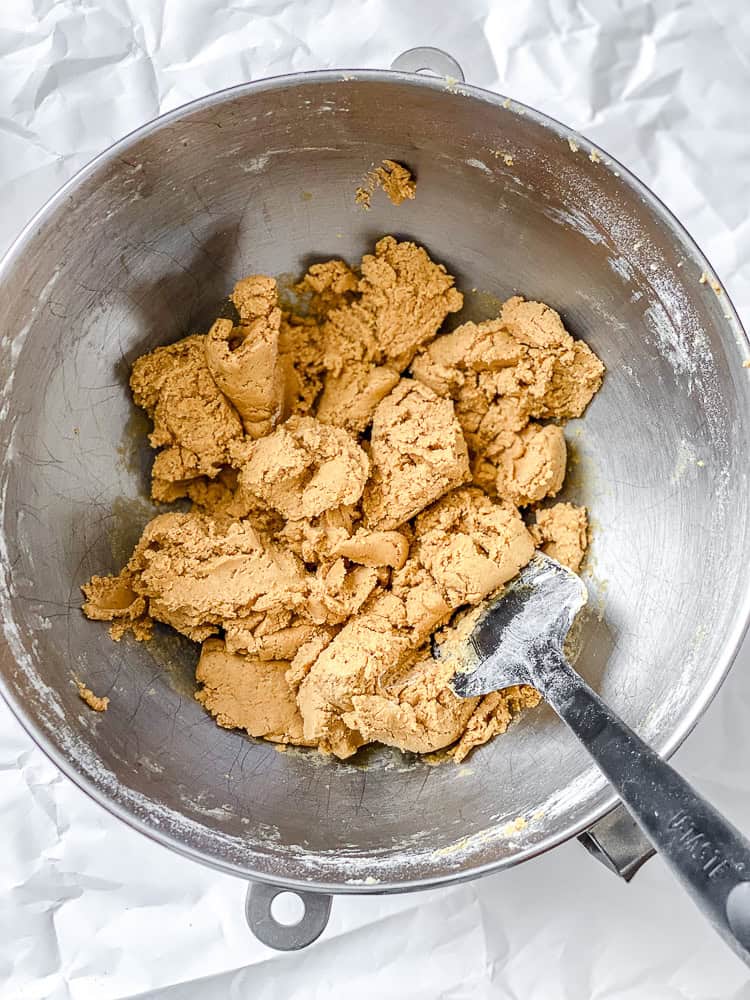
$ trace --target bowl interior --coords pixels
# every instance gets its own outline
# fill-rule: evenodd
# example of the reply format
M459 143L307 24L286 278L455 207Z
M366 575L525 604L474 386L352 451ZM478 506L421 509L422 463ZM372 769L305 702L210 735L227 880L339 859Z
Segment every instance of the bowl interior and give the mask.
M368 750L344 765L301 750L288 752L217 727L192 697L196 649L164 629L150 645L113 641L80 613L80 586L92 573L118 570L153 509L146 499L151 456L126 386L130 364L144 351L206 328L236 279L246 273L299 274L314 258L358 258L385 232L417 240L454 273L467 296L467 316L490 316L498 300L517 292L552 304L608 365L605 385L582 420L567 426L572 463L566 497L589 505L595 533L587 577L592 600L581 635L579 669L644 738L662 751L672 749L694 722L727 668L747 617L749 373L741 367L746 345L725 297L699 280L706 263L695 248L620 167L569 145L565 130L483 93L393 74L312 75L240 88L145 129L99 160L50 204L7 261L0 279L0 438L5 458L2 471L3 685L32 733L63 767L122 816L180 850L229 870L344 889L403 887L515 862L580 830L611 801L608 786L548 708L533 710L461 766L436 766L390 749ZM353 202L364 172L385 156L407 161L418 177L417 199L396 209L377 195L368 214ZM112 700L103 716L90 712L76 696L75 676Z

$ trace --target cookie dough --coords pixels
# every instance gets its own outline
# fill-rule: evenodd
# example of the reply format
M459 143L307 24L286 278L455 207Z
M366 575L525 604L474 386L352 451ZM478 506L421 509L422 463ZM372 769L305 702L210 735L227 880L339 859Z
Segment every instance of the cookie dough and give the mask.
M263 625L265 633L274 624L285 627L293 620L295 611L306 603L310 592L309 576L298 557L259 532L248 519L226 522L196 513L166 513L156 517L147 526L133 554L120 575L118 585L125 591L129 590L147 603L148 617L171 626L189 638L199 642L223 629L228 643L235 638L235 628L243 632Z
M443 494L467 481L470 477L468 450L451 402L440 398L428 388L411 379L402 379L394 390L378 405L373 416L370 443L371 474L364 491L362 501L363 512L368 526L381 529L394 529L405 523Z
M566 463L563 421L581 415L601 383L604 367L588 347L568 334L558 314L542 303L509 298L496 318L439 334L442 324L464 301L450 274L421 247L387 236L354 269L339 259L312 265L296 287L305 316L283 311L274 279L255 274L238 282L230 299L235 318L219 318L205 335L195 335L136 360L131 379L134 399L154 421L150 442L156 450L151 495L161 502L185 497L190 509L159 514L147 525L129 561L116 576L94 576L83 588L87 616L108 623L113 638L147 639L156 620L201 644L196 697L220 725L283 744L309 745L344 758L373 740L421 754L448 747L457 759L506 729L515 714L540 700L532 688L516 687L470 700L457 699L448 686L450 667L431 658L430 639L438 628L457 638L484 599L502 590L539 548L573 568L580 567L589 537L585 509L566 502L545 506L563 487Z
M412 362L413 376L438 394L451 399L469 449L473 481L491 495L499 494L522 506L554 494L561 488L565 467L562 433L550 424L540 433L539 419L562 421L581 416L601 384L605 366L582 341L575 340L565 329L559 316L551 307L516 296L504 302L499 318L477 324L470 322L436 339Z
M147 601L134 591L132 577L125 568L118 576L102 576L94 575L82 588L85 598L82 608L87 617L93 620L110 623L110 636L118 642L126 632L131 631L137 640L144 641L152 637L153 619L149 616Z
M302 719L292 692L285 678L288 662L262 659L230 653L221 639L209 639L204 642L196 671L196 679L202 687L195 696L214 717L218 725L228 728L242 728L251 735L282 743L304 744Z
M567 452L563 430L556 424L543 425L531 421L523 430L513 435L507 446L497 450L495 460L497 467L496 490L499 496L519 506L525 506L557 494L562 487L566 468Z
M588 522L586 509L571 503L559 503L547 508L536 511L536 522L529 528L537 546L546 554L576 572L580 569L588 544Z
M408 167L390 159L384 159L380 165L376 167L367 174L363 184L355 191L355 202L368 211L371 206L371 199L373 194L378 187L382 189L393 205L398 206L408 199L414 199L416 195L416 183Z
M83 682L77 679L76 683L78 690L79 697L86 703L89 708L96 712L105 712L108 708L110 700L108 696L98 696Z
M349 620L311 665L297 695L305 726L305 736L323 748L342 756L374 738L404 749L434 750L455 741L474 706L454 697L447 687L446 667L435 662L424 645L436 627L446 623L454 609L477 603L514 576L534 553L534 543L516 508L495 504L477 489L468 488L449 492L415 520L412 553L400 571L393 574L390 587L375 592L358 617ZM377 737L366 735L386 720L393 729L390 736L381 728ZM436 719L437 730L432 733L425 720ZM445 741L442 734L458 726L455 735ZM407 720L413 720L416 727L410 739Z
M217 319L206 336L205 349L206 364L215 383L240 416L246 433L250 438L260 438L269 433L285 414L289 373L279 357L279 344L281 317L275 280L261 275L246 277L236 285L231 298L241 321L237 326L229 319Z
M533 555L534 543L517 509L510 504L493 502L477 488L467 488L451 492L431 508L417 517L415 525L415 552L421 563L428 569L453 608L478 603L514 577Z
M325 425L315 418L291 416L287 422L245 450L239 458L241 465L239 483L243 490L257 498L289 520L315 517L344 505L356 503L362 495L368 476L370 465L367 454L344 429Z
M363 433L372 421L375 410L379 404L399 382L399 372L388 366L378 366L365 361L355 362L350 363L342 374L328 376L316 410L317 418L326 423L336 424L354 433Z
M454 279L443 266L433 262L424 248L409 242L399 242L387 235L377 242L374 253L363 256L356 293L349 302L335 306L327 312L322 325L326 369L338 377L353 363L386 364L399 373L407 367L420 347L432 339L448 314L459 310L463 304L463 296L454 286Z
M189 483L201 477L214 478L230 463L229 445L243 438L243 427L238 412L216 384L206 362L206 336L194 335L166 347L160 347L136 360L133 366L130 383L135 403L144 409L153 422L153 430L149 436L150 445L159 450L154 460L152 472L152 498L160 502L170 502L186 495Z

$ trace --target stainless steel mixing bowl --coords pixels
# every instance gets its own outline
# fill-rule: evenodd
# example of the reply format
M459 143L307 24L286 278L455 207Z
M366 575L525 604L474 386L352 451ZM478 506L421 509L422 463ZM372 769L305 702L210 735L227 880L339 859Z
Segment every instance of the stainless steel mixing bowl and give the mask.
M247 273L298 274L315 258L358 258L385 232L416 240L447 265L469 297L474 316L515 291L551 304L607 363L607 380L583 419L566 429L574 460L567 496L590 506L594 529L589 581L593 607L582 633L579 669L638 733L666 755L675 749L702 713L731 663L748 619L748 468L750 464L750 373L741 366L749 348L730 304L696 245L651 193L607 155L554 121L495 94L448 80L397 72L311 72L252 83L200 100L139 130L93 161L47 204L9 252L0 272L1 600L5 641L0 656L3 693L32 736L64 772L118 817L183 854L240 876L324 892L397 891L472 877L520 862L583 831L613 806L612 792L584 752L544 706L527 713L502 737L476 751L465 766L431 766L415 756L378 748L344 764L309 752L280 753L272 746L217 727L191 695L195 648L163 633L153 645L111 641L104 627L83 619L78 587L94 572L117 570L152 510L146 500L151 456L126 386L130 364L144 351L207 327L237 278ZM385 156L408 162L418 177L417 199L396 209L381 196L366 214L353 200L365 171ZM89 712L77 695L74 676L112 699L106 714Z

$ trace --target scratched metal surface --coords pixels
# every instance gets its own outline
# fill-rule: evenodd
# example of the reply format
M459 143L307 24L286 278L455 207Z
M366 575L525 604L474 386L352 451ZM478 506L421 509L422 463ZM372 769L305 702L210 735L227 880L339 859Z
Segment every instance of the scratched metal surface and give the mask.
M0 904L0 968L12 996L131 996L154 989L154 996L225 996L231 982L254 993L272 988L304 997L307 982L325 976L334 991L430 995L621 996L626 989L649 986L649 996L714 996L717 968L727 984L743 983L742 972L682 906L657 861L627 891L573 846L471 886L392 900L336 900L332 927L310 955L264 963L268 953L248 939L240 913L241 887L234 881L174 857L123 827L87 801L38 754L5 713L0 791L9 818L5 838L8 890ZM633 4L627 24L603 5L597 15L564 5L548 9L546 19L527 10L512 29L498 21L498 11L471 4L474 16L458 22L450 10L440 36L427 38L390 5L367 11L389 27L366 44L322 30L336 5L310 5L295 21L268 18L269 6L213 14L202 30L152 3L92 7L85 32L73 5L23 10L4 37L3 234L8 240L17 224L75 165L132 126L192 96L269 72L325 65L386 65L399 49L418 42L441 42L463 60L469 79L543 108L627 161L692 227L742 309L747 305L747 273L735 267L745 238L742 171L726 168L727 157L747 161L746 137L739 129L748 91L747 67L735 53L743 22L721 28L721 8L681 7L681 29L668 4L657 16ZM103 321L86 297L103 291L84 279L72 311L70 294L58 299L61 278L48 288L44 333L32 367L13 366L31 406L19 432L35 489L59 488L55 480L61 454L78 469L79 494L45 512L28 501L10 543L21 560L33 551L47 573L72 539L99 569L104 558L115 564L143 513L134 483L143 481L142 456L128 430L126 400L114 360L137 352L139 330L145 339L169 339L168 329L154 333L152 324L167 320L174 336L191 311L222 294L220 272L251 263L246 258L232 260L233 240L218 238L206 251L206 232L179 240L177 262L143 245L144 214L131 234L131 277L107 285L107 354L96 356ZM643 577L677 545L684 573L680 603L672 591L653 596L670 603L636 676L649 718L620 684L623 714L642 727L659 723L656 703L681 685L668 685L668 654L693 637L692 656L684 658L681 679L698 684L705 666L699 653L713 653L722 637L700 625L731 620L731 600L708 613L700 602L696 563L708 572L712 559L732 559L743 524L731 518L707 545L683 516L679 533L662 520L664 504L674 503L678 512L717 500L720 468L730 469L734 451L715 429L733 423L738 433L746 410L732 420L691 424L689 396L660 411L652 389L639 397L641 418L628 440L634 454L658 456L674 492L664 489L645 504L646 540L630 524L620 550L631 544ZM68 590L54 598L62 607L42 609L38 592L26 612L35 615L34 639L58 668L51 681L83 732L99 730L100 745L129 766L146 794L163 794L163 766L185 766L168 754L171 737L149 746L147 734L163 725L157 699L148 693L163 686L190 715L190 759L201 753L206 771L223 735L208 730L167 647L154 663L79 635L67 608L75 585L50 569L49 580ZM503 756L494 748L459 780L382 758L370 772L342 769L345 804L372 794L370 826L396 813L391 779L425 788L406 799L422 828L435 816L450 843L466 817L445 809L446 794L463 796L493 820L525 810L502 798L508 781L487 781L486 764L505 777ZM737 791L743 789L743 699L748 699L740 665L682 756L703 787L736 819L750 825ZM603 299L585 285L594 261L608 262L608 288L613 295L630 281L626 254L613 255L587 232L581 217L559 217L560 229L576 224L591 265L573 276L564 253L544 261L537 273L553 275L557 267L559 304L607 358L607 316L594 320ZM343 165L338 200L283 198L283 209L296 220L299 253L359 250L329 231L323 247L326 218L333 208L354 222L345 196L356 177ZM198 788L191 773L174 785L182 808L219 825L237 815L232 743L220 751L227 764L213 790ZM472 262L466 277L496 293L512 283L513 260L483 265L486 252L460 230L480 231L482 219L450 218L452 242L439 255L460 269L464 253ZM87 667L92 684L116 677L113 695L121 696L120 737L80 709L70 686L70 663L59 656L60 648ZM648 598L632 589L619 597L600 541L592 588L605 595L605 623ZM381 210L366 219L373 232L397 227L443 247L444 230L427 214L408 219ZM693 348L670 336L656 316L650 344L662 360L671 351L671 365L658 370L668 380L677 363L689 371ZM605 410L593 408L581 444L586 467L602 462L595 443L612 437ZM154 172L138 169L138 161L120 176L124 203L149 202ZM89 216L58 257L81 277L90 259ZM319 799L327 778L305 774L285 788L289 773L277 761L257 761L262 772L274 764L283 790ZM488 145L469 175L463 169L457 182L478 189L503 173ZM266 266L280 271L298 263L258 224L254 232ZM708 287L685 280L685 293L698 308L721 323L722 304ZM600 533L617 531L618 496L594 506ZM80 397L61 408L71 384L96 393L107 420ZM538 164L514 149L518 175L527 185ZM91 239L103 248L113 245L102 217ZM541 715L534 724L552 746L559 737ZM250 179L262 178L267 164L246 158ZM53 390L35 392L45 362ZM183 273L201 261L186 299ZM35 451L50 431L56 447L50 455ZM707 70L711 40L723 53ZM407 955L400 948L404 935L419 939ZM602 679L617 702L616 674ZM627 372L611 380L627 396ZM367 954L371 970L365 980L358 967ZM166 942L156 932L168 922L173 929ZM187 183L172 197L191 201ZM281 157L272 166L287 186ZM188 981L213 976L213 981L192 988ZM102 492L90 488L94 475L102 480ZM72 339L61 352L57 333ZM544 948L544 974L534 956ZM732 370L740 393L744 373ZM588 474L579 488L596 488ZM252 43L239 24L252 26Z

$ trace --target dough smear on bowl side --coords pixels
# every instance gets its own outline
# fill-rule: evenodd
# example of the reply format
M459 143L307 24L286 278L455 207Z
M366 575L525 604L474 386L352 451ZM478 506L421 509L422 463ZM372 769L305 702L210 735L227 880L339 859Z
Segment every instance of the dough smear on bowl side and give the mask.
M409 168L391 159L384 159L381 163L369 171L366 175L361 186L356 189L355 200L364 210L370 210L372 197L377 188L381 188L393 205L398 206L408 199L414 199L416 195L416 183Z
M126 566L115 576L95 576L83 586L86 616L108 623L115 641L131 630L136 639L148 639L156 620L201 644L196 697L220 725L283 744L310 746L345 759L366 743L379 742L422 754L448 747L457 760L507 727L515 714L540 700L532 688L516 687L471 700L457 699L448 687L448 672L430 653L430 638L437 629L460 629L474 607L513 578L539 548L577 571L589 542L586 510L566 502L536 507L560 493L566 472L565 420L581 415L601 384L604 366L547 305L515 296L504 303L497 318L439 333L445 319L464 305L451 275L420 247L386 235L355 270L337 259L312 266L298 285L310 304L305 317L283 311L274 279L252 274L236 284L232 297L237 316L137 359L130 378L134 399L153 420L152 498L163 503L185 497L190 509L159 514L147 525Z

